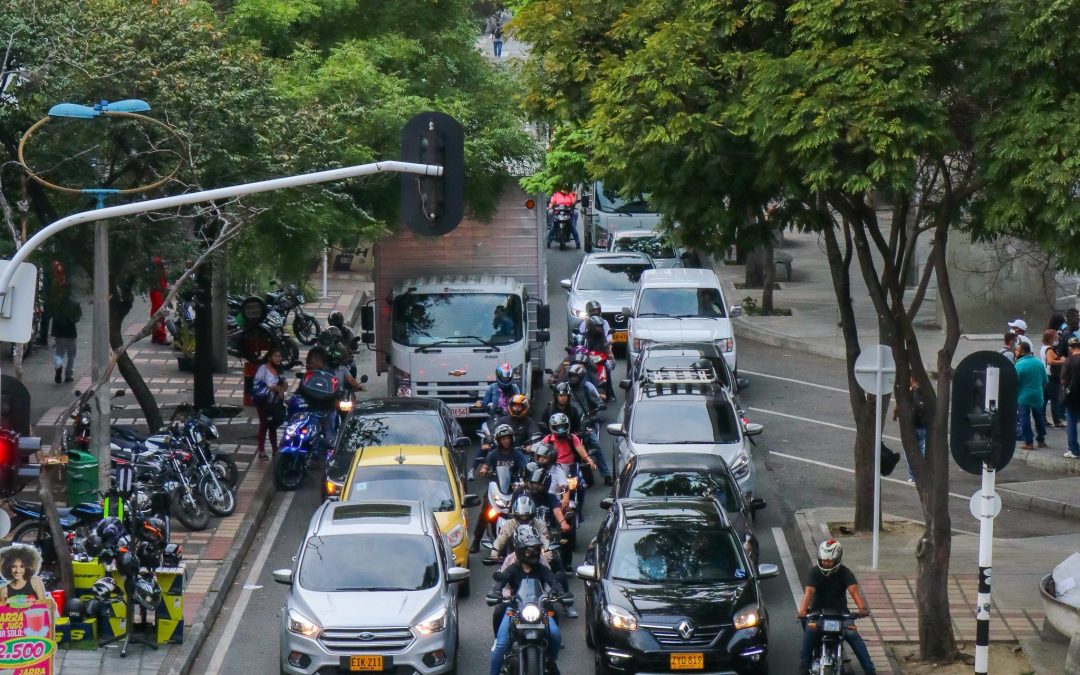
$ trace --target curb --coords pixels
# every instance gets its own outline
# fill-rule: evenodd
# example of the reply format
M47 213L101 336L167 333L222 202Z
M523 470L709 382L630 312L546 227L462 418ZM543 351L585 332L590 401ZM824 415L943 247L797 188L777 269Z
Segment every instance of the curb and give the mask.
M237 535L212 583L209 593L189 629L185 631L186 639L176 654L167 658L158 671L158 675L187 675L219 616L221 608L232 584L239 573L243 559L252 544L277 490L273 488L273 471L268 468L258 486L251 507L238 529Z
M842 361L846 359L846 350L833 343L823 343L793 337L755 325L755 323L744 316L739 316L732 320L737 336L774 347ZM798 319L794 316L790 318Z
M998 487L997 492L1003 504L1018 509L1042 513L1066 520L1080 521L1080 506L1076 505L1026 494L1010 490L1006 487Z
M1023 450L1018 447L1014 452L1013 459L1020 461L1031 467L1043 469L1062 474L1080 476L1080 461L1068 459L1062 456L1060 452L1046 449L1040 450Z

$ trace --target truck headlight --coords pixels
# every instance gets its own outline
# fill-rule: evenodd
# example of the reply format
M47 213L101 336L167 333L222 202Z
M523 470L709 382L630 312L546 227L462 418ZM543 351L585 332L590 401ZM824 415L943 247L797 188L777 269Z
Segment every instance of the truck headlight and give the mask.
M443 607L427 617L422 621L415 625L414 627L420 634L425 636L445 630L447 623L447 609Z
M745 451L740 449L738 453L729 466L730 470L736 479L740 479L745 477L749 474L750 468L750 459L748 455Z
M733 620L733 624L736 629L750 628L759 625L760 621L760 615L756 607L747 607L736 614Z
M729 338L717 340L714 343L720 351L724 353L728 353L734 350L734 346L735 344L733 336L732 338Z
M287 622L287 627L290 632L311 638L315 638L321 630L320 626L294 610L290 609L288 613Z
M397 396L402 397L411 397L413 394L411 378L411 374L392 365L391 372L392 381L394 384L394 389Z
M620 607L613 605L607 605L602 612L602 617L604 624L613 629L629 631L636 631L638 625L636 617L628 611Z

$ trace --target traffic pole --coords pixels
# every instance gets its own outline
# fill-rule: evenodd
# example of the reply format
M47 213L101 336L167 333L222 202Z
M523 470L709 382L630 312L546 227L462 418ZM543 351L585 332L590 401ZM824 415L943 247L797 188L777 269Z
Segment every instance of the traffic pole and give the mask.
M878 569L881 510L881 459L882 427L883 370L880 366L875 375L877 384L875 398L875 434L874 457L874 496L872 542L872 570Z
M977 622L974 672L978 675L984 675L988 673L991 596L993 526L995 514L995 491L996 469L991 461L983 461L980 517L978 575L979 573L976 614ZM1000 371L995 367L987 367L985 383L985 400L984 409L993 415L998 409L998 398Z

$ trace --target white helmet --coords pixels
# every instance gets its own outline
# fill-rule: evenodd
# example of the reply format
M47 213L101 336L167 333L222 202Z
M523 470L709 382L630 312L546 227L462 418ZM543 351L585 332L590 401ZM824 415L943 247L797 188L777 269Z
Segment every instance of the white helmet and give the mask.
M818 568L824 576L828 576L840 567L841 562L843 555L843 550L841 544L834 539L830 539L821 543L818 548L817 563ZM821 564L824 562L832 562L833 564L827 568Z

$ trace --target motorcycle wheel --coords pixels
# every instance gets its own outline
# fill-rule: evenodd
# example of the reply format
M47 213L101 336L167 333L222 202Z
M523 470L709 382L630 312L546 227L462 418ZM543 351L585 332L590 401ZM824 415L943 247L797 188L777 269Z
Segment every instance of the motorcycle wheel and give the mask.
M283 454L279 453L274 463L274 480L279 489L286 491L293 491L299 488L303 481L306 471L303 458L297 453Z
M220 477L224 478L229 487L236 488L238 480L238 468L236 462L230 455L220 452L215 452L212 457L211 464L215 471L218 471Z
M209 475L202 475L197 485L197 491L205 502L209 511L214 515L221 517L226 517L232 515L236 507L235 495L232 489L219 477L216 484Z
M317 320L311 315L305 315L297 313L294 318L292 326L295 337L305 346L313 346L317 341L318 334L321 332L321 327Z
M200 531L206 529L210 521L210 512L200 492L196 490L192 492L190 496L185 495L183 487L177 487L170 496L171 514L179 520L189 531Z
M301 363L300 354L300 346L296 339L286 335L279 345L283 351L283 368L288 369L295 367Z
M526 647L521 654L522 667L521 672L525 675L544 675L544 670L541 652L537 647Z
M13 543L37 546L37 542L50 536L48 529L44 523L36 520L28 520L14 527L11 533L11 542Z

